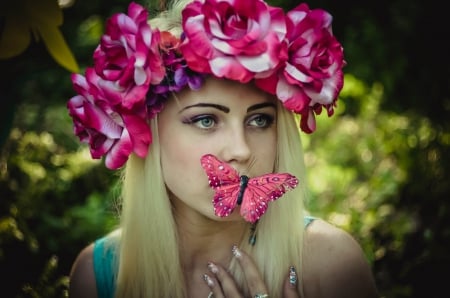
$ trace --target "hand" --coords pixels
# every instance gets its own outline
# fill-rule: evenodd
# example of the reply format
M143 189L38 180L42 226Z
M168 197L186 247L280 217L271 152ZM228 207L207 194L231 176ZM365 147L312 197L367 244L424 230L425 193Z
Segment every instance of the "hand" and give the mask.
M233 276L223 267L217 264L211 262L207 264L211 274L204 274L204 279L211 291L209 297L219 298L244 297L238 288ZM269 298L268 291L264 281L256 265L250 256L233 245L232 251L234 256L238 261L242 269L249 289L252 296L251 297ZM294 267L290 267L287 273L283 289L283 298L300 298L300 296L297 285L298 282L296 272Z

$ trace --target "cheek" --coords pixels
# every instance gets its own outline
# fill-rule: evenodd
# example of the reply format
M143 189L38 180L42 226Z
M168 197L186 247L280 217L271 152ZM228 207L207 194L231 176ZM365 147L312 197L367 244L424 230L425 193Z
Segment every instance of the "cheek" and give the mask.
M275 160L277 153L277 137L276 132L271 132L262 136L258 136L254 137L252 144L252 150L253 154L256 159L255 168L255 174L259 175L267 173L274 171Z
M207 188L207 177L202 168L200 162L200 158L203 153L197 148L192 146L188 146L184 139L180 137L166 140L161 140L161 166L164 180L168 189L178 198L197 196Z
M181 198L182 194L186 195L196 191L194 186L199 184L193 181L200 179L194 177L193 170L193 166L189 162L185 160L179 155L172 156L167 154L162 153L161 160L162 173L166 186L170 192L176 196L176 197Z

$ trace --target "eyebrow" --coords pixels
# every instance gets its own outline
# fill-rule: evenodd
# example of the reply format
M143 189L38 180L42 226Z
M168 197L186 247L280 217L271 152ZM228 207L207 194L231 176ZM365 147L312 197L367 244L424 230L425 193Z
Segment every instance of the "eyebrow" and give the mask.
M257 104L250 106L247 110L247 112L250 112L259 109L267 107L271 107L275 109L276 109L276 105L274 103L270 102L265 102Z
M197 103L199 104L190 105L185 107L178 112L181 112L187 109L195 107L211 107L217 109L226 113L230 113L230 109L227 107L222 105L209 103ZM261 103L250 106L247 110L247 112L249 112L263 108L268 107L272 107L276 109L276 105L274 103L270 102L263 102L265 103Z
M210 107L215 108L226 113L229 113L230 111L231 110L227 107L222 105L217 104L205 103L197 103L199 104L190 105L185 107L178 112L181 112L187 109L195 107Z

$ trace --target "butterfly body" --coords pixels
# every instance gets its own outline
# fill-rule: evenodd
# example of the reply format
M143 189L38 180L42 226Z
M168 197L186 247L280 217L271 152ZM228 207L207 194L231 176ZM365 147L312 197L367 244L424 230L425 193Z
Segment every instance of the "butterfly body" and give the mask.
M241 175L243 176L240 176L240 187L237 199L237 205L241 205L243 197L245 190L247 187L249 179L249 177L245 175Z
M221 217L225 217L230 215L239 204L240 206L240 214L248 222L255 223L266 212L269 202L276 200L282 196L285 192L294 188L298 185L298 179L294 176L288 173L271 173L251 178L245 175L241 175L232 167L226 163L220 161L214 155L208 154L201 157L201 164L205 171L208 177L210 186L214 189L215 193L213 199L213 203L215 214Z

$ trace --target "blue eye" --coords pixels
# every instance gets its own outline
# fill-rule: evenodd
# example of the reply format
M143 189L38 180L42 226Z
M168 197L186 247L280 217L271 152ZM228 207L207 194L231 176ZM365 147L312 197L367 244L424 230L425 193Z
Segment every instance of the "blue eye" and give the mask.
M216 123L215 119L211 116L207 115L202 115L204 116L199 116L192 119L191 118L191 123L192 123L196 126L203 129L208 129L212 128L215 124Z
M248 124L248 125L253 126L260 128L265 128L269 127L273 124L274 120L274 117L270 115L263 114L259 114L249 119Z

